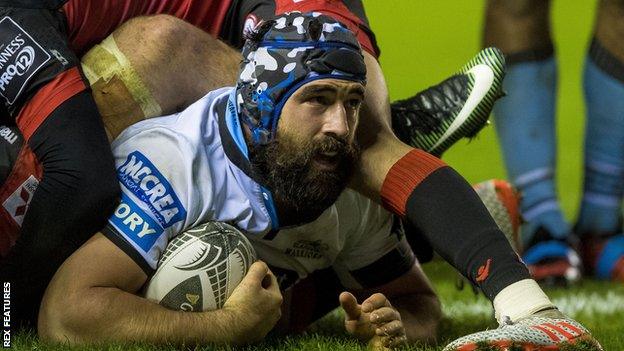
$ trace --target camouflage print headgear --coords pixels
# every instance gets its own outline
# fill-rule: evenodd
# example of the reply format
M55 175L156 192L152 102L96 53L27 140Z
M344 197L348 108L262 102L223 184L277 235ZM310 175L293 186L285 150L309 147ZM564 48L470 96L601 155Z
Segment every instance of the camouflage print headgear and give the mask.
M252 130L253 144L265 144L275 136L277 124L283 107L288 98L302 85L315 80L329 78L348 80L366 84L366 68L359 44L355 36L343 25L329 17L318 13L306 13L293 12L281 15L258 26L253 34L248 38L242 51L243 60L236 90L237 105L241 120Z

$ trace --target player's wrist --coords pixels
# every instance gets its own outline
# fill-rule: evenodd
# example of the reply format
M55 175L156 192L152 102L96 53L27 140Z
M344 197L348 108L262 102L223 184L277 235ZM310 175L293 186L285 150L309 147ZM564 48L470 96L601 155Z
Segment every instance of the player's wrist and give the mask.
M257 342L263 339L270 330L272 326L267 326L267 321L263 315L244 305L234 304L236 305L224 306L220 311L222 312L224 320L228 321L228 333L235 344L247 344Z
M204 314L204 322L200 324L203 331L201 331L202 338L201 343L210 343L223 344L242 345L252 342L249 328L245 322L245 318L241 316L241 313L235 309L227 308L226 307L212 311L194 312L189 314Z

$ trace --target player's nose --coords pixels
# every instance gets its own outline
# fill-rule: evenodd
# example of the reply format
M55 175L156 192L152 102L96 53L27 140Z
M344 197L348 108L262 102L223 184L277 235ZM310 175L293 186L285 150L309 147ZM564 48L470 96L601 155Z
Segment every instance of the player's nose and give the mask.
M333 134L339 137L344 138L349 135L349 127L347 111L342 103L335 103L332 107L328 112L325 117L323 125L323 134Z

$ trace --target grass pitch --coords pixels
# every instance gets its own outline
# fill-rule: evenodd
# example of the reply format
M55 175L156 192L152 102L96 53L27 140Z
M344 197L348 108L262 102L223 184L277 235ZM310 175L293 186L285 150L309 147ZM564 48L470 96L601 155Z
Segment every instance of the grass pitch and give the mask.
M458 69L479 50L484 4L484 0L462 1L364 0L368 16L382 51L381 61L392 99L404 98L423 88L437 83ZM580 0L553 1L553 29L559 61L559 86L557 107L558 133L558 185L563 207L569 218L573 218L578 205L581 176L581 154L584 111L580 79L596 1ZM582 284L573 288L548 290L549 295L563 311L576 318L591 330L607 351L624 350L624 286L611 283L584 280ZM444 263L436 262L424 266L443 301L446 317L440 329L440 346L413 346L413 350L441 350L445 343L457 337L486 328L496 327L489 303L483 296L476 296L468 289L457 291L455 287L455 272ZM505 175L493 128L487 128L469 145L462 141L446 154L445 160L473 183L495 177L504 179ZM366 348L343 333L342 318L339 312L334 312L315 325L309 332L303 335L271 340L257 346L244 348L244 350L362 350ZM20 350L65 350L70 348L41 344L33 334L20 334L13 337L13 348ZM175 347L153 347L148 345L135 344L131 345L107 345L79 348L83 350L175 350ZM578 347L574 350L588 350Z
M600 341L605 350L615 351L624 349L624 320L624 286L612 283L586 280L581 285L567 289L559 288L546 291L562 311L574 317L592 331L594 336ZM443 262L433 262L424 266L442 300L445 317L440 329L439 346L413 345L405 350L440 351L447 343L460 336L487 328L496 328L489 301L481 295L476 295L468 288L460 291L455 288L456 275L453 269ZM238 349L249 351L274 350L282 351L295 350L317 350L321 351L340 350L366 350L366 346L357 342L344 333L342 314L338 309L317 323L306 333L285 338L272 338L262 344ZM68 346L47 345L39 342L33 334L20 334L13 338L13 347L17 350L49 350L53 351L70 350ZM155 347L143 344L132 344L128 345L103 345L76 348L80 350L106 350L167 351L180 349L172 346ZM203 347L195 350L233 350L236 348L220 347ZM588 351L593 349L576 345L568 350ZM491 350L485 347L482 351Z

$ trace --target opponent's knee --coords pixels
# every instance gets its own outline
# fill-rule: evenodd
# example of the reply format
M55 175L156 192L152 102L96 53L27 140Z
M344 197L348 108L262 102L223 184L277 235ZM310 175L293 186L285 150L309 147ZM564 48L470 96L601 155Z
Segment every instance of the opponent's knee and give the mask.
M129 59L119 48L113 36L111 35L95 46L81 58L82 69L90 84L93 96L110 140L114 139L118 135L128 126L146 118L162 115L162 108Z
M162 86L162 81L171 81L172 77L165 77L159 72L171 62L172 53L180 54L187 36L184 32L193 27L189 24L168 14L132 18L105 39L90 50L81 59L82 68L91 86L95 100L107 130L110 139L114 138L128 126L144 119L159 116L171 112L169 99L165 99L153 88Z

